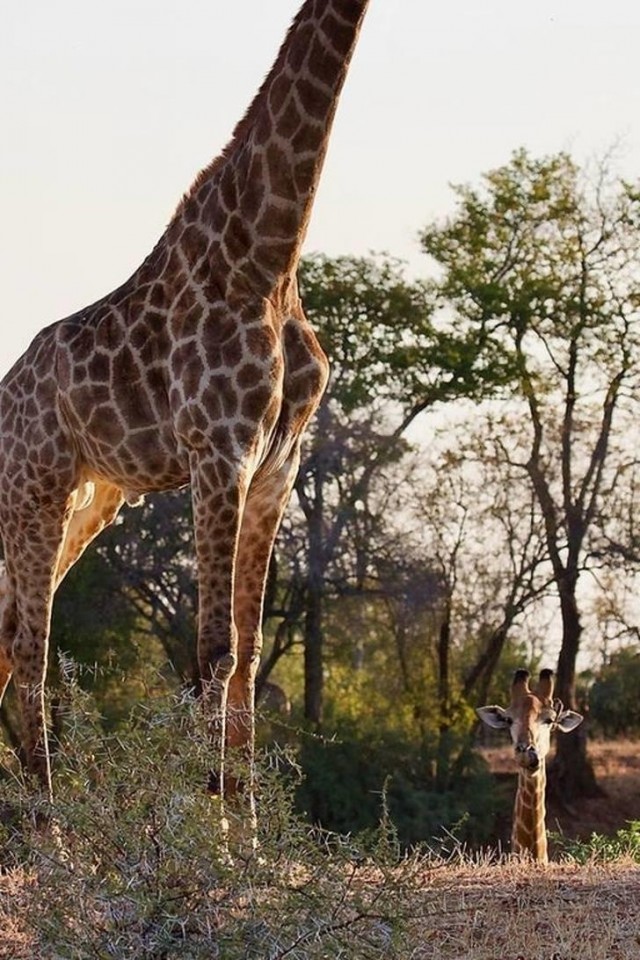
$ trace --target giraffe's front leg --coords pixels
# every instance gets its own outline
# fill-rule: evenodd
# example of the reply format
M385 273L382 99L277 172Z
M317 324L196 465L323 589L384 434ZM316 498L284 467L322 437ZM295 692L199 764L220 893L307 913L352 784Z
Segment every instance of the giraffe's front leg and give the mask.
M228 461L213 454L192 454L191 476L199 590L197 651L203 703L216 757L210 776L210 791L224 796L224 761L226 734L226 719L229 682L237 663L237 630L234 618L234 580L240 524L245 498L245 485L242 471L230 465Z
M252 818L255 819L254 759L255 747L255 682L262 646L262 621L265 586L274 541L296 477L299 461L297 445L289 459L278 472L266 477L257 477L249 491L241 526L235 584L235 618L238 630L238 661L236 669L230 680L228 703L227 743L248 775L247 796ZM234 794L239 788L238 778L232 774L227 781L227 794Z

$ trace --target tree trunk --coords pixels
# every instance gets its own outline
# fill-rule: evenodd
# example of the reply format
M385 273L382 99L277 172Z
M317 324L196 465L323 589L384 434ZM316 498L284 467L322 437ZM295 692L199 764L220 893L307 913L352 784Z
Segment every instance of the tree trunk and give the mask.
M322 622L322 586L317 584L310 584L304 628L304 717L318 731L322 724L324 686L323 669L324 650Z
M570 734L558 734L555 756L549 766L548 792L551 797L562 806L584 797L601 796L603 792L597 784L593 767L587 753L587 720ZM560 585L560 595L563 635L556 676L556 694L566 709L576 709L575 688L576 662L582 629L575 593L577 579L575 575L569 584Z
M567 709L575 709L575 687L576 663L582 630L575 592L577 583L577 576L573 576L568 583L559 583L562 624L562 643L558 661L555 683L555 689L556 695Z
M555 755L548 767L548 794L558 804L565 807L574 801L583 798L603 796L604 792L597 783L593 767L587 753L587 725L584 723L571 733L558 735Z
M319 457L315 475L315 487L312 507L307 514L309 543L308 564L304 626L304 718L318 731L322 723L324 685L323 680L324 639L323 632L324 582L325 571L324 518L324 468Z
M436 788L443 791L448 783L449 778L451 745L450 741L451 713L450 690L450 665L449 661L451 634L451 598L448 596L439 633L437 648L438 672L439 726L438 733L438 748L436 770Z
M470 669L465 678L463 688L463 696L469 701L473 693L477 704L487 703L488 691L496 668L505 645L508 634L508 627L504 622L490 635L484 649L476 662Z

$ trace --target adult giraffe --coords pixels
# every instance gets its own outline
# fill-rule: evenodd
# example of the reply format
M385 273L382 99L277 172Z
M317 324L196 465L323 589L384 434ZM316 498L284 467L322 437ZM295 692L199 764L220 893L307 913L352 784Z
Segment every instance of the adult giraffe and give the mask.
M295 18L271 70L223 153L199 174L152 253L122 286L87 308L42 330L0 384L0 523L6 568L0 624L0 697L13 673L19 698L26 765L51 793L51 775L45 727L44 688L51 606L55 588L92 539L115 518L124 501L192 483L199 588L198 659L204 699L220 749L212 785L222 793L225 744L243 747L251 762L254 742L254 680L261 647L261 618L265 579L273 542L298 469L301 434L323 395L328 373L327 361L305 317L297 291L296 272L340 94L369 0L306 0Z
M518 772L518 784L514 808L512 832L512 853L531 856L536 861L546 864L548 860L546 825L545 821L546 757L550 748L550 738L552 731L570 732L582 722L583 716L571 710L565 710L562 703L553 697L553 673L550 669L541 670L536 690L529 689L529 672L521 669L515 673L511 691L511 700L508 709L495 705L480 707L477 712L483 722L492 728L509 730L512 738Z

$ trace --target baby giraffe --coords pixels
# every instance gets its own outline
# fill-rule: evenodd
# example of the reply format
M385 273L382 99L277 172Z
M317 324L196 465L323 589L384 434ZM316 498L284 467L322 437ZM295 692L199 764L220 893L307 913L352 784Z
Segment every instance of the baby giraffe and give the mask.
M550 748L550 739L552 731L571 732L582 722L583 716L571 710L564 710L562 702L553 698L553 673L550 669L541 670L537 687L533 691L529 686L529 672L521 669L515 672L512 688L510 705L506 710L496 704L478 708L477 712L482 721L492 728L510 730L518 769L518 781L511 841L513 853L528 856L545 865L548 861L545 816L545 797L546 777L545 760Z

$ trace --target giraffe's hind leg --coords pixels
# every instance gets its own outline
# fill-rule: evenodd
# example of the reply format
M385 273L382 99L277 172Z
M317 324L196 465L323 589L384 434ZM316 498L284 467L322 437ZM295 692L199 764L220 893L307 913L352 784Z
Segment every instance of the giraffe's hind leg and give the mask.
M15 635L16 620L15 609L15 596L7 573L3 571L0 575L0 706L13 671L11 651Z
M15 531L26 531L20 535L5 534L4 543L10 595L16 597L12 610L8 607L3 618L3 648L13 672L21 719L21 737L27 769L36 775L46 790L51 791L50 766L45 724L44 693L51 611L56 569L72 505L72 495L63 501L50 498L36 510L26 496L23 500L14 492L11 508L21 521L14 526ZM9 649L11 633L13 638Z
M76 504L64 538L63 544L56 567L54 589L56 590L70 569L74 565L91 542L108 526L114 521L123 503L123 496L119 487L97 480L88 485L88 491L81 487L76 496ZM52 727L55 732L54 742L60 735L60 727L53 712L52 703ZM52 744L48 745L51 753ZM58 721L61 715L57 713Z
M28 519L28 537L5 536L5 556L8 574L7 590L16 602L4 604L1 631L0 681L8 682L12 667L22 719L22 739L27 769L38 777L45 788L51 793L51 777L45 718L44 693L52 600L55 589L69 569L96 535L114 519L123 501L121 491L111 485L99 483L89 504L76 512L72 512L78 495L73 493L63 502L50 500L46 508L34 513L31 508Z

